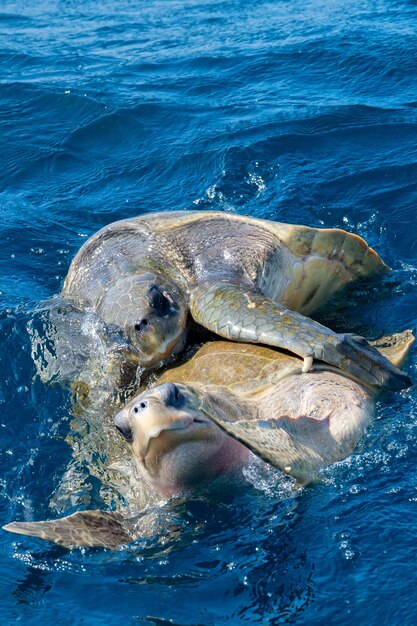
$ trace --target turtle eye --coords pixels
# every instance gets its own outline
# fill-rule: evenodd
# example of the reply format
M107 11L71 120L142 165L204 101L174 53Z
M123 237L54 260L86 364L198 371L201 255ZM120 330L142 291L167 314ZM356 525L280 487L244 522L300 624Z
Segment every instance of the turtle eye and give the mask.
M172 304L173 303L172 298L168 297L165 293L161 292L159 288L155 284L150 290L151 299L150 300L151 305L155 312L158 317L162 317L167 316L171 312Z
M136 323L134 327L137 332L140 333L149 325L149 321L145 318L138 323Z
M164 383L159 388L159 392L164 402L167 406L178 408L182 407L185 401L185 398L180 389L175 383Z

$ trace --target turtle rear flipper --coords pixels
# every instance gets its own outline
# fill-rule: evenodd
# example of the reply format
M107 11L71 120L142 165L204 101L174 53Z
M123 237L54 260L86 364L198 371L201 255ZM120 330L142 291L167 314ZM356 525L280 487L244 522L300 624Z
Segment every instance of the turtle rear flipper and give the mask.
M190 302L190 310L194 320L210 330L225 338L252 343L260 343L288 350L304 358L304 371L311 369L313 358L323 361L339 368L347 374L366 384L398 390L412 385L410 379L364 339L353 337L347 334L337 334L321 324L263 296L253 289L230 283L203 284L193 291Z
M308 315L317 310L336 293L357 279L370 278L382 274L389 269L376 252L359 236L339 229L326 229L272 222L266 222L265 227L272 230L290 253L288 257L283 255L277 270L280 277L277 284L281 285L275 299L292 309ZM273 284L277 280L273 272L268 272L270 280Z
M80 511L60 519L34 522L12 522L4 526L3 529L14 533L37 537L50 541L67 548L75 546L100 547L115 549L121 545L129 543L134 540L133 534L129 531L128 522L121 514L110 511L89 510Z

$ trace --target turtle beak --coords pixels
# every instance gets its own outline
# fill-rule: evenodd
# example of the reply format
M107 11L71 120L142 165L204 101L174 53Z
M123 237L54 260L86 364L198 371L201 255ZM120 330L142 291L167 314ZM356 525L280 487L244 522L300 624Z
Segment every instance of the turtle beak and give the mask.
M173 443L200 437L199 425L207 425L212 423L199 414L195 414L187 408L187 399L183 392L182 386L171 383L165 383L144 392L137 397L115 416L115 425L124 438L133 446L133 453L139 460L144 461L147 456L151 442L155 450L155 445L162 446L162 450L173 447Z
M133 432L129 422L128 416L125 410L123 410L116 414L114 421L116 427L119 432L128 443L133 443Z
M113 350L118 353L123 355L123 358L132 363L136 364L142 361L142 356L140 352L134 344L128 334L121 328L115 325L108 325L108 337Z
M120 351L129 350L133 350L133 346L130 339L123 329L116 324L107 324L107 338L111 346L116 350Z

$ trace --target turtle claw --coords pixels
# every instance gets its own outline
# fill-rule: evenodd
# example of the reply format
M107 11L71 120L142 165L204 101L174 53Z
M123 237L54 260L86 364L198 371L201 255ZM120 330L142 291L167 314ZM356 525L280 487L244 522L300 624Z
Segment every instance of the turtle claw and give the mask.
M302 369L302 373L307 373L312 369L313 363L313 356L307 356L303 358L305 359L304 360Z

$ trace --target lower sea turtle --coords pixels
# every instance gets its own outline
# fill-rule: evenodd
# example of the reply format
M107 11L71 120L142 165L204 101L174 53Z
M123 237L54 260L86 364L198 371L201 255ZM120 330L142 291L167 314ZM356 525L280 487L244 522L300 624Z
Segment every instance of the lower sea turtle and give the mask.
M115 417L115 425L130 444L143 479L157 492L170 496L186 492L216 477L241 469L248 461L249 449L266 461L305 484L312 480L321 468L344 458L351 453L371 420L374 412L376 387L366 386L325 364L316 366L308 376L302 374L302 360L288 353L260 346L217 341L203 346L190 361L164 373L153 387L136 396ZM13 522L5 526L6 530L50 540L65 546L76 545L114 547L129 542L142 535L141 516L125 517L120 512L80 511L62 519L40 522ZM399 365L415 338L409 330L381 340L375 344L394 364Z
M338 334L308 317L332 295L354 279L376 275L388 270L382 259L359 237L338 229L318 229L217 212L197 212L179 211L151 214L116 222L105 227L89 239L74 258L65 281L62 294L63 300L77 309L95 315L126 360L144 369L154 368L175 359L184 348L190 317L201 326L227 339L269 345L289 350L304 359L303 372L310 370L314 358L335 366L366 383L397 389L409 386L410 380L362 338L346 334Z

